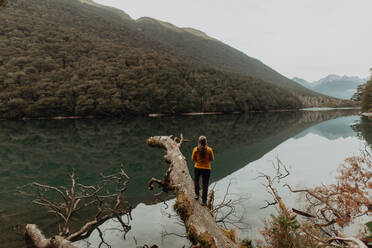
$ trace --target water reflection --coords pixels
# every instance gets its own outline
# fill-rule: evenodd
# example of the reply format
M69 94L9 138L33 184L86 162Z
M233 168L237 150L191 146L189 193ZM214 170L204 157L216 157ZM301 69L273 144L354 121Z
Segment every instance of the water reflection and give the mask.
M242 237L255 238L259 237L259 232L263 227L263 219L275 212L273 208L259 210L259 208L265 205L265 200L271 200L272 196L266 192L265 188L261 184L265 181L254 179L262 172L272 176L276 174L272 164L276 162L277 156L285 164L290 167L290 171L291 175L282 182L291 185L295 188L302 188L311 187L323 184L330 184L334 183L337 170L346 158L350 156L359 155L361 150L365 148L365 141L357 137L357 133L352 128L359 123L360 116L350 116L327 121L315 125L282 143L259 159L250 163L245 167L224 178L217 183L218 197L222 197L224 188L226 188L229 182L233 180L232 192L239 195L243 192L248 196L249 200L245 202L245 209L248 213L245 217L245 221L250 224L251 228L250 232L243 233ZM285 188L278 186L277 188L289 208L300 208L301 202L298 202L297 195L294 195ZM367 123L362 120L365 129L372 128L372 122Z
M358 116L343 117L326 121L316 124L316 118L312 115L297 119L297 126L293 122L291 127L281 129L266 140L252 144L243 142L233 149L227 149L220 153L215 165L219 171L225 160L229 162L228 166L251 159L245 165L217 180L216 197L217 202L224 196L227 185L231 183L231 193L234 198L244 196L247 200L242 203L244 207L238 210L247 212L243 221L252 228L246 232L241 233L240 237L257 238L259 235L258 231L263 228L263 219L273 212L273 208L263 210L259 209L265 205L265 200L271 200L270 196L262 185L263 181L255 179L260 171L270 175L275 174L272 164L278 156L286 165L290 166L291 175L285 181L295 187L309 187L323 183L332 183L337 169L346 157L358 154L360 149L364 147L364 141L356 137L356 133L351 127L360 120ZM134 222L142 242L154 242L162 247L171 247L187 245L187 240L174 237L168 237L165 243L159 232L151 232L151 227L162 228L166 231L184 235L184 229L174 223L165 216L159 215L146 215L146 213L159 213L162 205L147 206L140 204L134 214ZM289 207L299 207L295 196L290 193L285 188L277 188ZM126 241L114 239L113 235L109 235L118 248L122 244L131 245L131 239ZM311 127L300 126L309 122ZM334 132L328 136L327 130ZM262 146L264 152L260 154ZM168 202L171 206L173 200ZM133 232L129 236L137 234ZM90 240L94 243L94 237Z
M363 139L367 142L369 146L372 146L372 118L364 117L362 117L360 121L361 122L354 125L353 126L353 130L357 132L359 137Z
M351 128L350 127L355 125L359 123L360 117L358 116L353 116L349 117L342 117L324 122L313 126L305 130L305 131L298 135L293 138L301 138L311 133L314 134L324 137L330 140L335 140L339 138L353 137L357 135L355 131Z
M213 169L211 181L222 181L230 175L236 175L240 170L253 161L261 160L274 149L287 140L297 135L296 139L307 136L303 131L315 124L342 116L355 114L356 110L344 111L261 113L246 115L226 115L208 116L149 118L130 120L60 120L16 122L0 122L0 231L7 233L5 239L11 246L22 247L22 239L11 230L14 226L26 223L37 223L53 232L56 230L51 221L54 217L32 207L29 200L20 198L15 192L16 187L33 181L57 186L69 184L68 174L75 168L81 182L87 184L93 184L102 170L108 173L115 172L122 162L127 173L131 178L131 182L126 193L127 200L134 206L140 203L151 204L154 200L153 193L147 190L146 185L151 177L162 178L167 167L162 160L163 151L147 147L144 141L150 136L182 133L194 142L186 144L183 149L184 155L190 154L198 136L202 134L206 135L215 152L216 160ZM151 211L141 204L139 211ZM245 182L247 178L239 177L239 181ZM317 129L329 133L326 129L317 127ZM292 149L299 145L294 142Z

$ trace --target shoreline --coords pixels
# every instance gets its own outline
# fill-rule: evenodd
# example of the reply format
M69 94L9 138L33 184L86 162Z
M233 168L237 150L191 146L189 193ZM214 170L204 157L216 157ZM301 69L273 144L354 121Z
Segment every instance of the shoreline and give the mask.
M320 111L337 110L344 110L355 109L359 109L362 107L340 107L336 108L328 107L314 107L312 108L303 108L299 110L304 111Z
M53 117L34 117L36 118L27 117L16 119L8 119L0 118L0 121L20 121L37 120L57 120L74 119L93 119L98 117L96 116L55 116Z
M216 115L237 115L253 113L262 113L285 112L308 111L324 111L341 110L345 110L360 109L360 107L342 107L338 108L320 107L316 107L312 108L292 109L288 109L266 110L267 111L262 110L243 112L236 111L227 113L221 112L190 112L174 114L155 113L151 113L146 115L133 115L130 117L142 117L155 118L159 117L182 116L193 116ZM100 116L96 116L90 115L92 116L65 116L43 117L34 117L36 118L26 117L18 119L10 119L0 118L0 121L18 121L41 120L65 120L88 119L98 119L113 118L111 117ZM360 113L360 115L368 117L372 117L372 113ZM127 118L128 116L124 117L118 117L121 118ZM117 119L117 117L114 118Z
M341 107L337 108L327 107L315 107L313 108L290 109L286 109L268 110L265 111L261 110L254 111L242 112L237 111L228 113L220 112L192 112L176 114L172 114L154 113L148 114L148 117L155 117L176 116L194 116L211 115L215 115L236 114L242 114L257 113L261 113L268 112L266 113L279 112L285 112L306 111L321 111L342 110L351 110L355 109L356 110L361 108L359 107Z

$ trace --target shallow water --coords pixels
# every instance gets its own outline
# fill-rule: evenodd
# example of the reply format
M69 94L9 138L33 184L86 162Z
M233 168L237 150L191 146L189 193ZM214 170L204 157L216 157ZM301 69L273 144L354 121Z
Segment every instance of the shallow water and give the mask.
M132 120L57 120L0 122L0 229L5 235L0 240L4 247L25 247L22 235L16 233L26 223L37 223L49 234L55 233L56 227L50 224L54 218L41 209L33 206L29 199L21 197L16 192L16 187L35 181L57 186L70 184L68 175L74 167L82 183L93 183L98 179L100 172L110 173L116 171L122 163L131 180L125 195L134 209L131 224L132 228L124 241L122 233L106 229L105 236L112 247L158 244L162 247L181 247L189 241L174 235L162 235L162 231L184 235L184 228L178 224L177 218L170 218L172 200L168 201L169 209L162 203L156 203L152 192L148 191L146 185L151 177L162 178L167 167L162 158L163 151L145 146L145 141L149 136L176 134L182 133L194 142L186 143L182 151L188 159L199 135L206 135L217 159L213 164L211 181L216 183L216 202L222 199L228 184L233 197L244 197L240 205L242 214L245 209L244 222L249 227L241 233L241 237L255 238L262 225L262 220L272 209L259 210L270 197L259 180L255 179L259 172L273 173L272 163L279 157L281 161L291 167L291 174L287 182L297 186L309 186L331 181L339 164L348 156L357 154L365 143L363 137L368 135L369 120L363 120L359 126L350 127L361 121L355 110L285 112L281 113L261 113L249 115L229 115L143 118ZM98 242L97 234L93 233L89 240L95 248ZM106 222L105 227L113 227L116 223ZM288 192L282 189L283 196L287 196ZM82 247L86 247L86 243L78 243Z

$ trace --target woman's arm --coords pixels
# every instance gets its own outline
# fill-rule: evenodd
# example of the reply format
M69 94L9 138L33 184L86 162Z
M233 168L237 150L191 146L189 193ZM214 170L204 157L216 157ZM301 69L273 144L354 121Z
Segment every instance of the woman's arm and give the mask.
M197 159L196 152L197 148L195 148L193 149L192 158L191 156L192 161L196 161Z
M210 161L214 161L214 155L213 150L214 149L210 148L210 152L209 157Z

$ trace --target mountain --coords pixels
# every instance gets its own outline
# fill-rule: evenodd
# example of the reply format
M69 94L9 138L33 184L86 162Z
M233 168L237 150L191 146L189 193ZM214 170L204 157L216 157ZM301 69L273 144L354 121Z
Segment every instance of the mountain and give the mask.
M121 18L125 20L132 20L130 16L126 13L123 11L116 8L115 8L108 6L103 5L93 2L95 1L89 0L79 0L81 3L91 5L95 7L104 9L108 10L112 12Z
M351 77L345 76L330 75L317 81L313 83L314 85L312 89L317 92L339 98L344 99L350 99L357 89L358 85L362 84L366 82L366 80L355 76Z
M298 77L294 77L293 79L292 77L292 80L305 87L309 89L311 89L311 87L312 87L310 82L309 82L304 79Z
M368 79L364 79L354 76L351 77L347 76L340 76L332 74L319 80L310 83L303 79L296 77L292 79L305 87L319 93L330 96L342 99L350 99L357 89L358 85L365 83Z
M258 78L295 92L301 95L317 95L312 92L283 76L258 60L247 55L215 39L209 37L200 31L190 33L188 28L179 28L174 26L152 18L145 17L137 20L137 22L144 33L165 44L173 46L180 53L190 55L208 63L226 70L229 70L246 75ZM200 33L203 35L195 35L195 33Z
M359 123L360 117L356 114L358 114L356 110L353 116L344 117L330 120L323 122L313 126L294 137L295 139L303 137L311 133L327 138L329 140L335 140L340 138L344 138L353 137L357 135L352 129L352 125Z
M362 94L361 95L360 98L362 111L367 112L372 112L372 75L369 79L368 77L368 82L360 88L358 89L358 93Z
M286 89L293 91L295 94L307 96L319 96L319 95L303 87L294 81L287 78L277 72L260 61L254 58L248 56L242 52L227 45L209 36L203 32L189 27L180 28L170 23L148 17L143 17L136 20L134 24L137 30L145 34L152 39L174 48L176 52L186 56L190 56L199 59L212 65L220 67L221 69L228 70L261 79ZM98 5L102 8L109 8L102 5ZM79 0L92 2L91 0ZM120 9L115 12L122 12Z
M297 109L304 106L337 105L348 103L313 92L284 77L259 61L208 36L203 32L190 28L180 28L168 23L149 18L132 19L123 11L97 4L90 0L12 0L10 8L0 9L0 20L2 24L0 31L0 118L33 118L63 116L114 116L145 115L152 113L178 114L186 112L221 112L225 113L282 109Z
M318 96L312 92L300 86L296 83L283 76L258 60L248 56L240 51L229 46L209 36L202 31L187 27L183 28L178 27L170 23L147 17L143 17L136 20L130 19L133 21L131 25L151 39L167 45L167 48L172 47L175 52L187 57L191 56L194 58L218 67L222 69L231 71L258 78L279 86L296 92L296 94L305 95L311 95ZM102 5L94 4L105 9L110 8ZM79 0L82 1L88 1L90 4L95 3L90 0ZM128 21L130 18L125 12L126 18ZM121 10L117 10L114 12L121 12Z

